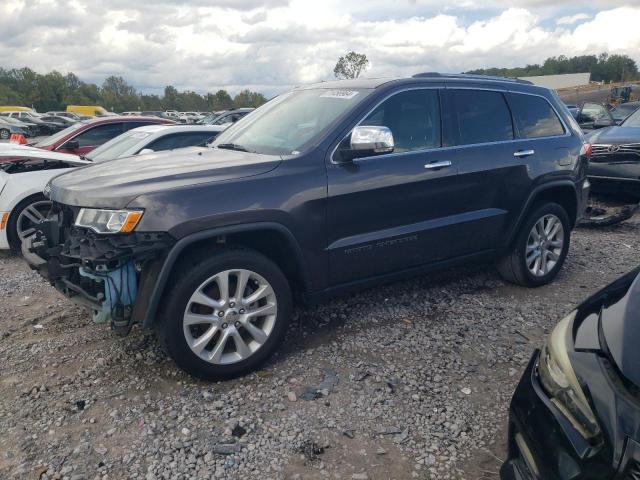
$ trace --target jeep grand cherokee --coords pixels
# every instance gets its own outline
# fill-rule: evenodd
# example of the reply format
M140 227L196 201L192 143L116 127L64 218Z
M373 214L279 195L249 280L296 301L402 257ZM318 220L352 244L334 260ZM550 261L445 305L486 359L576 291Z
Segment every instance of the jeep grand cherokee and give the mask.
M495 259L504 278L525 287L547 284L557 275L567 255L571 231L583 209L588 190L585 174L589 149L574 119L552 91L520 81L463 75L418 74L412 78L338 81L301 87L273 99L228 129L207 149L187 149L124 159L79 169L55 178L46 189L54 205L50 217L39 225L37 236L23 239L24 258L66 296L92 310L95 321L109 321L118 332L127 333L133 323L156 328L179 367L202 378L230 377L255 368L273 352L288 327L294 299L308 302L356 288L473 260Z

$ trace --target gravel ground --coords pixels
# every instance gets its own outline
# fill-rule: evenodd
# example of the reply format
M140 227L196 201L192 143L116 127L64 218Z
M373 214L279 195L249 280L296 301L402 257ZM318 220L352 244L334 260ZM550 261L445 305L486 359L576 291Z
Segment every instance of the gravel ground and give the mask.
M282 350L261 371L233 381L210 383L193 380L175 367L150 332L135 329L129 337L118 339L106 326L92 324L88 315L60 296L15 257L0 255L0 319L0 478L141 479L224 478L255 479L497 479L500 462L505 456L506 420L509 398L529 358L556 321L584 298L636 265L640 248L640 215L624 223L602 229L577 229L565 268L553 285L531 290L505 284L489 265L455 269L369 290L297 313Z

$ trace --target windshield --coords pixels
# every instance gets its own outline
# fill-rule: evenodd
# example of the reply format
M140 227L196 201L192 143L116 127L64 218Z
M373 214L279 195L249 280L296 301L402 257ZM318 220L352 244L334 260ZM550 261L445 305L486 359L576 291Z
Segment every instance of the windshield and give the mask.
M35 144L34 146L40 148L50 146L55 144L59 140L72 133L85 125L79 122L68 127L55 134L50 136L43 140Z
M623 120L633 112L638 109L638 105L634 105L622 104L617 107L610 112L615 120Z
M295 90L277 97L243 118L219 135L212 146L216 147L240 149L263 154L286 155L295 155L304 150L305 146L317 138L342 115L359 103L370 93L370 89L335 90L319 89Z
M100 146L85 155L85 158L94 162L100 162L120 158L123 154L146 138L152 134L148 132L136 132L135 130L131 130L112 139Z

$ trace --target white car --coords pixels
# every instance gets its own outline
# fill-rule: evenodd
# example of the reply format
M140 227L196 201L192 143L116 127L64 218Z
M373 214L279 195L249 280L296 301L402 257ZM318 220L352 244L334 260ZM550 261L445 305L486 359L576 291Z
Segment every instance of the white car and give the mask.
M82 158L75 155L59 153L21 145L9 144L0 144L0 250L11 248L15 250L19 249L20 238L31 233L33 224L46 217L51 205L41 192L50 179L75 167L136 155L140 155L160 151L208 144L225 127L206 125L149 125L130 130L116 137L90 152Z
M80 159L74 155L55 152L19 145L11 147L3 145L0 162L0 249L19 248L20 238L33 232L33 225L46 217L52 204L44 196L42 192L47 183L56 176L82 165L87 165L92 162Z

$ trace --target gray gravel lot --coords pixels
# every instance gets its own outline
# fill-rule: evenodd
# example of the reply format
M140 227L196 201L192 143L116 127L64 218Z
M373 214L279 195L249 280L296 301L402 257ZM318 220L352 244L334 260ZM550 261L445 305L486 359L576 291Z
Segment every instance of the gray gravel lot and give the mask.
M260 372L232 381L210 384L189 378L174 366L150 332L138 330L121 340L103 325L94 325L84 311L72 305L29 270L18 257L0 256L0 319L0 478L143 479L179 478L298 479L496 479L500 461L504 456L508 400L531 354L557 320L580 301L637 264L640 247L640 215L622 224L598 230L577 229L566 265L555 284L537 289L525 289L505 284L488 264L451 270L369 290L299 312L282 349Z

